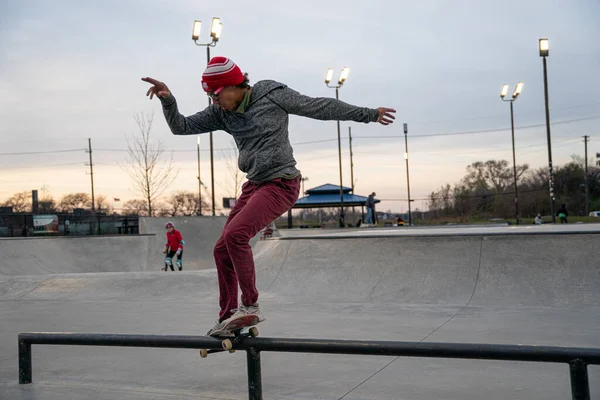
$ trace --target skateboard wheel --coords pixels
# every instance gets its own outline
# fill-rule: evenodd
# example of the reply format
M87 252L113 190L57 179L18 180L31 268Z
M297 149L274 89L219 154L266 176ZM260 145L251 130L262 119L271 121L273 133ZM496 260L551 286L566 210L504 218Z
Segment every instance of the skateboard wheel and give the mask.
M224 350L231 350L233 346L231 340L227 339L222 342L222 346Z
M208 355L208 353L206 349L200 349L200 354L201 358L206 358Z
M258 329L255 327L253 327L249 329L249 333L251 337L255 337L258 336Z
M230 353L235 353L235 349L231 349L227 351Z

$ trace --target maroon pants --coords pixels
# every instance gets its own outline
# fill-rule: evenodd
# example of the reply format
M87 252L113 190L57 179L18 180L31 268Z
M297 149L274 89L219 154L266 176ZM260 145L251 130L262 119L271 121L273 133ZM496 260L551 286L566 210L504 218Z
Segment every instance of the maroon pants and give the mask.
M225 224L223 231L214 248L214 256L218 273L220 313L219 317L220 321L229 318L232 310L238 307L238 283L242 293L241 300L244 305L250 305L257 302L259 294L256 288L256 282L254 260L249 240L255 236L258 232L290 209L295 203L298 198L300 187L300 177L290 180L278 178L267 182L255 183L248 181L242 186L242 193L231 212Z

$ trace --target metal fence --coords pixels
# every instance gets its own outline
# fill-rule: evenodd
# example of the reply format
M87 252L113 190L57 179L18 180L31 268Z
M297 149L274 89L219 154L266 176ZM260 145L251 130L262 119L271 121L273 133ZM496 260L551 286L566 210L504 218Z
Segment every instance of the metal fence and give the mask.
M600 348L588 348L485 344L439 343L308 339L262 338L248 338L233 348L247 351L248 391L250 400L262 400L261 351L282 352L315 353L435 358L477 359L482 360L502 360L550 363L564 363L569 365L572 396L573 400L590 400L590 395L587 366L591 364L600 365ZM220 339L205 336L139 335L76 333L21 333L18 338L19 342L19 384L27 384L32 382L32 352L31 348L32 344L134 347L212 349L222 349Z
M36 226L34 222L36 215L29 213L0 213L0 237L54 236L70 236L116 234L139 234L139 218L136 216L127 216L92 214L72 214L56 213L49 215L56 218L56 223L49 229L43 226Z

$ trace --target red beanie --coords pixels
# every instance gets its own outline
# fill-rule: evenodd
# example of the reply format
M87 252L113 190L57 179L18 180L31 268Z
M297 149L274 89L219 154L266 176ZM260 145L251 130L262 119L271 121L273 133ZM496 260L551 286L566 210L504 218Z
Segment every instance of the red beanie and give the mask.
M202 76L202 86L205 91L218 93L223 87L230 86L235 86L241 84L245 78L239 67L231 60L225 57L217 56L210 60L207 67Z

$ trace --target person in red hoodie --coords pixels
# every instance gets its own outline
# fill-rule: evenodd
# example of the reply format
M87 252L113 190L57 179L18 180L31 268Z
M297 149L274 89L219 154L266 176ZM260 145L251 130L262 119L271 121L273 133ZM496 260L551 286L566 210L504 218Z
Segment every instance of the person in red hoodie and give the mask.
M179 271L182 271L182 257L184 246L184 242L181 233L174 226L173 222L169 222L165 225L165 229L167 229L166 235L167 239L163 253L166 254L165 265L162 271L166 271L169 266L173 272L174 270L173 263L173 259L176 255L177 259L176 261Z

